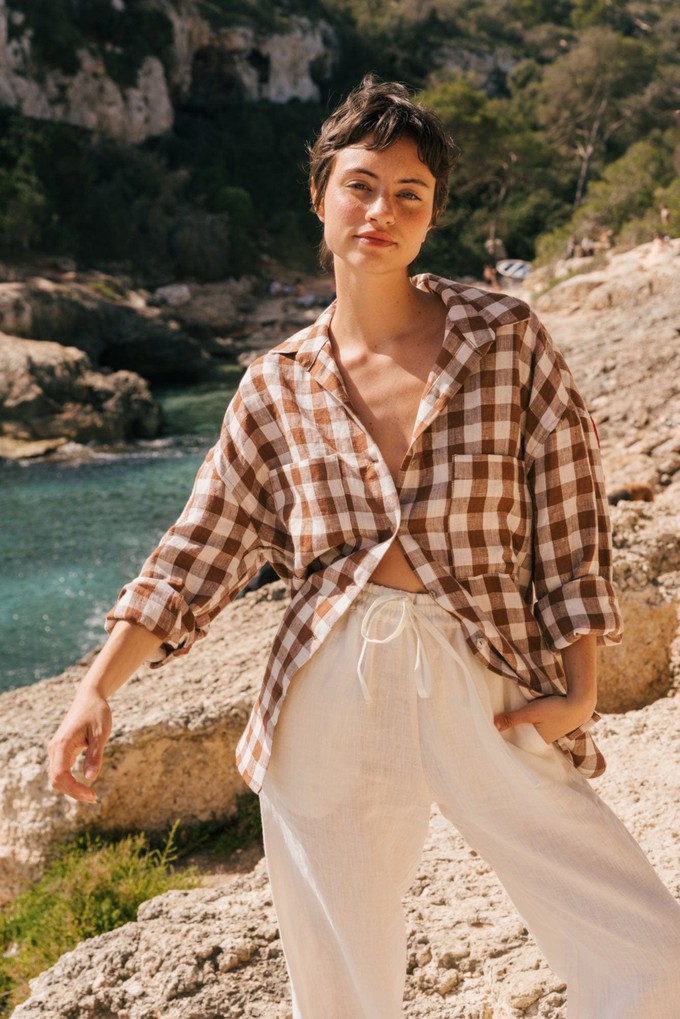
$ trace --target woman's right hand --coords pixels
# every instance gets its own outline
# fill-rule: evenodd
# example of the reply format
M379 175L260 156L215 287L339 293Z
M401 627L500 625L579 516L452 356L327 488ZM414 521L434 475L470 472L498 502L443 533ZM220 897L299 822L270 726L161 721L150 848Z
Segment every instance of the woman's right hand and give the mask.
M48 744L50 784L52 788L82 802L95 803L98 797L91 787L80 782L74 777L72 770L79 755L84 749L83 774L87 782L93 782L97 777L101 767L104 749L112 728L112 717L108 703L104 697L92 689L81 688L58 729Z
M123 685L143 662L149 659L160 645L161 639L141 625L121 620L115 624L103 648L84 677L69 710L48 746L51 787L83 802L95 803L98 797L90 787L76 780L71 772L80 753L85 750L83 773L86 780L92 783L97 777L101 767L104 748L112 729L112 718L107 698Z

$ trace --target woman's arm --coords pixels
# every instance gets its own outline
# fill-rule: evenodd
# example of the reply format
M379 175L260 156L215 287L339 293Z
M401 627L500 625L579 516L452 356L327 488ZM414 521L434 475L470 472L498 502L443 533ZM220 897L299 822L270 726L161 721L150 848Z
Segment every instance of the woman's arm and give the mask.
M97 796L91 788L77 781L71 773L80 752L86 751L83 768L85 779L93 782L100 770L104 748L111 731L111 714L107 699L128 680L144 661L150 658L161 644L161 639L142 626L124 621L118 621L101 651L80 683L72 704L48 746L51 787L83 802L95 803Z
M497 715L494 720L497 731L502 732L516 725L526 723L533 724L544 740L550 743L572 731L589 720L595 709L597 696L596 661L597 637L593 634L586 634L578 637L574 642L563 649L561 653L567 684L567 694L544 697L527 702L522 708Z

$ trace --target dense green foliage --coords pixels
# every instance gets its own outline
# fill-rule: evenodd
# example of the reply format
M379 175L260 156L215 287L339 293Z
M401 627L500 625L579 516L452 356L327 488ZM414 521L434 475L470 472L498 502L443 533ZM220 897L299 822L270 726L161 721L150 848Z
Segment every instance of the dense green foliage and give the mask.
M114 843L86 835L63 847L41 880L28 888L11 905L0 911L0 1017L8 1016L15 1005L26 997L29 979L54 964L61 955L85 939L104 933L135 919L138 907L143 902L172 888L192 887L198 882L193 870L175 871L172 866L176 856L174 827L160 847L152 849L144 835L129 835Z
M149 280L185 276L211 280L257 267L259 252L272 253L292 265L311 264L319 227L309 211L304 172L304 143L313 136L326 110L368 70L409 82L440 112L464 153L453 179L451 206L422 254L424 266L451 274L478 273L488 256L484 243L496 236L513 257L555 256L571 234L610 232L626 243L646 240L657 227L660 202L669 204L672 228L680 221L680 123L680 11L672 0L287 0L195 0L202 14L217 27L245 23L265 32L286 32L294 14L326 20L339 41L332 79L320 80L321 103L247 102L233 64L216 50L200 51L194 62L191 91L175 102L175 126L168 135L131 149L66 126L27 120L7 111L0 113L0 250L6 257L38 251L73 255L83 264L124 263ZM15 35L31 27L31 56L37 68L76 70L79 48L86 47L104 61L110 75L123 86L133 82L144 57L151 53L168 62L172 26L156 1L134 0L115 6L108 0L10 0Z

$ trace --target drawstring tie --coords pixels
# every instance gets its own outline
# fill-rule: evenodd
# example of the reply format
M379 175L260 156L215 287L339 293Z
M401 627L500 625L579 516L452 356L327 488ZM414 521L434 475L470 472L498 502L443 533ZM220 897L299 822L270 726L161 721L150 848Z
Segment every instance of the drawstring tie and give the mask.
M431 695L432 682L431 671L420 634L420 627L426 630L439 644L448 655L453 658L468 678L472 681L467 665L439 629L411 599L398 595L386 595L376 599L367 610L362 621L361 632L363 643L357 666L357 672L363 697L367 703L372 700L364 674L364 664L369 644L384 645L395 639L410 625L414 633L416 642L416 654L414 668L416 688L419 697L427 698ZM401 608L401 615L395 628L386 636L382 638L371 635L371 628L383 608L397 602Z

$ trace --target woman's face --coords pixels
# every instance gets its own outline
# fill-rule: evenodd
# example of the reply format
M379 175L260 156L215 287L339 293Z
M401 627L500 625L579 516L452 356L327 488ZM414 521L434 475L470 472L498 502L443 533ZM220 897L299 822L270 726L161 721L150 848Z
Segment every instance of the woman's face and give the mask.
M324 224L324 236L326 244L334 256L336 272L341 261L349 267L371 272L385 272L406 269L418 254L432 221L435 185L435 179L428 167L419 158L415 141L403 136L383 151L366 148L366 141L343 149L336 155L324 195L317 207L317 213Z

